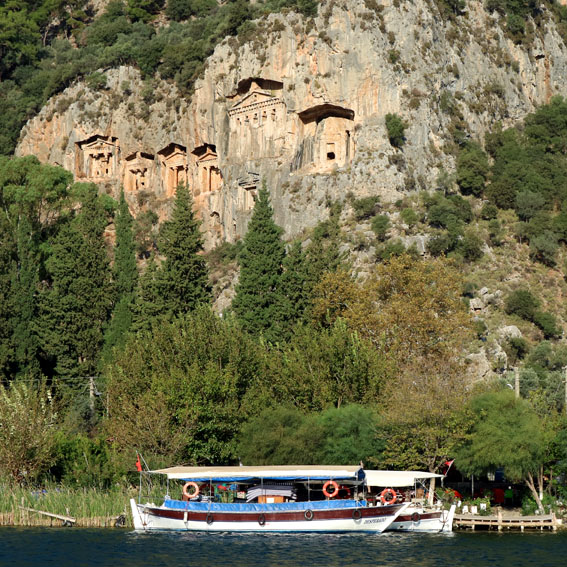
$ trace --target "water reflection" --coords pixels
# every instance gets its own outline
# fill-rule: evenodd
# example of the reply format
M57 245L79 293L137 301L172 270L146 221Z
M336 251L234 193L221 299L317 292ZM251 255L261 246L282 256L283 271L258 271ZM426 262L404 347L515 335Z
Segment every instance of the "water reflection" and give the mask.
M503 533L408 534L392 533L380 535L244 534L167 533L141 534L119 530L83 530L75 528L29 529L1 528L0 533L0 566L37 567L52 565L60 567L104 566L147 567L172 566L195 567L320 567L364 567L397 566L442 567L446 566L471 567L494 565L500 567L564 567L567 554L567 533L531 533L519 534Z

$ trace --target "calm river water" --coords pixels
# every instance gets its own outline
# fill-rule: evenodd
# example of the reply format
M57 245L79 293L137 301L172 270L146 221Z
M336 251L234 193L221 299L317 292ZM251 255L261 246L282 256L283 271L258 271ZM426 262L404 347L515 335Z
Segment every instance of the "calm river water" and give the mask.
M263 566L336 567L418 566L429 567L478 566L519 567L523 566L556 567L567 565L567 533L462 533L430 535L420 534L386 534L378 536L348 535L255 535L164 533L138 534L124 530L90 530L75 528L34 529L30 528L0 528L0 566L34 567L53 566L61 567L104 566L161 567L212 567L223 566L246 567Z

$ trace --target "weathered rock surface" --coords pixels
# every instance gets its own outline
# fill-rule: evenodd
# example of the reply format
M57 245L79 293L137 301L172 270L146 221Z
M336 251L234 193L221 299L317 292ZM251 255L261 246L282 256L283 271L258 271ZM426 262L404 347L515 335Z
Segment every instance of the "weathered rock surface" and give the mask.
M270 191L277 221L289 238L327 217L329 201L344 200L349 192L357 197L380 195L383 201L391 201L414 189L434 189L441 168L451 171L455 161L447 150L451 144L450 127L457 107L474 138L482 139L497 119L509 126L555 95L567 91L567 49L551 22L527 49L508 40L497 22L498 15L486 13L481 2L468 1L468 14L459 18L458 27L441 17L436 6L424 0L409 2L334 0L322 4L313 26L295 13L272 15L261 22L253 40L243 44L231 38L217 47L190 100L181 97L175 86L159 80L145 86L136 70L127 67L106 71L107 88L96 92L78 83L50 101L22 131L17 155L36 154L41 161L60 165L75 173L76 178L98 182L102 190L116 195L123 184L133 213L151 207L163 218L168 215L177 182L187 182L192 189L208 248L223 240L233 241L244 235L257 190L264 179ZM408 123L403 151L393 148L387 138L384 118L387 113L399 113Z

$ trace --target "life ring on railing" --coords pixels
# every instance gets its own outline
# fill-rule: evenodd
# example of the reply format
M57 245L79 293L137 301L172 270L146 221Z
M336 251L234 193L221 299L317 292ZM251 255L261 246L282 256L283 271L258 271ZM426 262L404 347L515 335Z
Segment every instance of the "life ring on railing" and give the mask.
M389 488L385 488L380 494L380 499L383 505L384 504L394 504L396 501L397 497L396 493L393 489Z
M328 480L323 486L323 494L328 498L333 498L338 495L339 491L339 487L337 483L333 480ZM333 487L333 491L329 493L328 489L329 487Z
M199 485L195 482L186 482L183 488L182 492L184 497L190 500L194 499L199 495L200 489ZM195 490L191 493L190 494L188 489L191 487Z

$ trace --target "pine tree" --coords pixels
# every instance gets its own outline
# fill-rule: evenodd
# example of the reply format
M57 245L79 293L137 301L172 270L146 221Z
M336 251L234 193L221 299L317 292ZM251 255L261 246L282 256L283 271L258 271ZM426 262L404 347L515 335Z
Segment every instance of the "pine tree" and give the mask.
M200 254L203 250L202 238L199 230L200 222L195 218L192 208L192 199L187 187L180 185L177 189L175 204L171 220L165 223L162 229L160 241L161 247L160 251L166 256L166 260L159 269L156 275L156 283L160 292L162 302L161 313L168 316L178 316L192 311L199 305L210 302L211 298L211 290L207 265L204 257Z
M290 248L283 262L283 272L281 276L280 289L282 304L280 311L280 334L282 339L289 339L293 328L297 323L305 319L305 315L310 303L310 293L311 289L309 277L309 269L306 255L302 248L301 242L297 241Z
M259 192L244 242L244 246L239 258L240 276L232 306L238 320L247 332L255 334L263 334L269 341L278 340L283 301L281 293L281 282L282 266L285 256L285 248L281 239L282 229L276 225L273 219L273 210L270 204L268 191L265 186Z
M103 354L101 358L105 361L109 359L113 347L123 345L133 320L133 313L134 293L138 278L135 253L135 246L133 234L133 220L122 190L115 222L116 230L116 240L113 273L113 280L115 285L116 301L111 320L105 334L105 341Z
M39 345L37 336L34 332L32 323L36 314L36 304L35 297L39 281L39 258L38 247L34 237L31 224L26 217L22 217L19 222L17 230L18 269L14 271L12 286L14 312L13 335L16 361L20 372L30 376L36 376L40 374L39 362L37 357Z
M54 359L56 375L82 377L94 374L103 339L103 328L109 317L112 295L109 263L106 252L103 234L106 223L106 214L97 195L97 188L93 185L81 186L84 191L80 212L73 220L62 228L54 241L51 255L46 264L51 280L51 285L41 296L40 334L45 355Z

